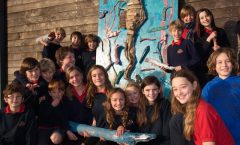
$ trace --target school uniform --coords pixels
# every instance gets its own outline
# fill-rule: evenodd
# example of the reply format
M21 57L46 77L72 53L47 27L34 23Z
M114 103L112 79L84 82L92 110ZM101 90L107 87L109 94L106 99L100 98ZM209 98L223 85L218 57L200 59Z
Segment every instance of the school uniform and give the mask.
M65 107L63 103L64 102L60 102L58 106L55 107L51 105L52 101L53 100L45 100L40 103L39 108L38 127L38 145L51 145L50 136L53 132L57 132L61 134L64 139L65 135L65 134L68 127L67 115Z
M77 47L79 48L73 48L71 44L70 47L70 49L71 47L74 52L75 60L75 66L76 66L82 70L84 70L84 68L82 60L82 54L83 48Z
M201 65L200 63L199 71L198 69L201 78L199 79L202 87L209 81L214 77L208 75L208 72L207 61L209 57L212 53L214 51L212 47L214 46L213 41L210 42L206 41L209 36L213 31L207 30L209 29L205 29L200 33L202 33L200 37L198 37L195 33L195 47L199 55L201 60ZM216 30L213 30L217 32L217 38L216 36L217 42L217 44L221 47L229 47L230 45L229 41L225 32L224 29L220 28L216 28Z
M47 58L51 59L54 63L57 69L61 68L60 67L57 63L56 57L55 56L56 52L61 46L60 44L52 43L48 43L48 45L43 47L42 56L42 58Z
M240 127L240 82L240 76L230 76L225 79L222 79L217 76L209 82L207 83L203 89L202 94L204 100L213 106L221 117L227 127L232 135L235 141L236 145L240 145L240 133L239 135Z
M82 60L84 71L84 73L86 77L88 73L92 66L96 64L96 50L92 51L84 50L82 53Z
M147 142L141 142L136 144L139 145L170 145L170 134L169 123L171 116L171 109L170 104L165 98L161 99L162 104L161 105L159 118L153 123L149 120L152 117L154 109L153 106L150 105L146 106L146 112L148 120L147 123L143 126L139 127L140 132L145 133L153 133L157 135L157 138Z
M194 145L193 139L189 141L185 139L184 135L183 134L183 126L184 128L183 119L183 114L179 113L175 114L177 115L172 116L172 117L169 123L170 131L170 135L171 145Z
M108 126L107 127L106 117L104 109L103 104L107 99L107 97L105 93L95 93L94 100L92 108L92 112L93 116L96 121L96 127L107 128ZM87 141L84 141L84 144L87 145L95 145L99 140L99 138L97 137L91 137L85 140Z
M223 121L216 111L211 105L207 103L202 99L201 99L197 107L195 115L194 130L193 136L195 145L202 145L203 142L215 142L216 145L235 145L234 141L229 131L225 125Z
M15 113L11 113L9 106L8 106L3 110L0 111L0 145L36 145L37 138L36 137L36 128L37 130L36 122L34 114L35 113L31 110L27 110L24 105L22 105L19 111Z
M181 40L177 42L177 43L173 41L171 45L168 46L167 51L167 59L168 65L173 66L181 66L189 69L195 72L199 65L200 59L194 46L191 40L181 39Z
M195 23L193 22L189 22L191 23L185 23L184 26L185 26L183 32L182 37L185 39L194 40L194 33Z

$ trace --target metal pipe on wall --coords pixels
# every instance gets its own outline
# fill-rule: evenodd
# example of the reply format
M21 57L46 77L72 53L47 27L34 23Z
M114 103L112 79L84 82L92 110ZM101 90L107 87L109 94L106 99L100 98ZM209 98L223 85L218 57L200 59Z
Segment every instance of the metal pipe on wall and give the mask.
M2 107L3 103L3 95L2 93L7 83L7 1L5 0L0 0L0 33L0 92L1 90L0 97L0 108Z

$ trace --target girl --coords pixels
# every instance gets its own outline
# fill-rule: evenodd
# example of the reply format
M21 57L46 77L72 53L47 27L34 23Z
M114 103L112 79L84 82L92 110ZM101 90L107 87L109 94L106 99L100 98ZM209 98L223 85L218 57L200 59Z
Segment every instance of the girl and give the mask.
M86 93L87 95L86 83L83 82L83 72L77 67L73 66L69 68L68 68L66 72L66 77L69 84L69 85L66 90L66 95L67 97L65 101L66 105L66 109L68 114L68 120L71 121L77 122L81 124L90 124L92 120L92 116L91 109L87 108L86 105ZM83 141L83 137L77 134L73 134L69 129L67 132L67 135L70 141L66 144L79 144Z
M170 103L166 100L163 97L162 87L159 81L156 77L152 76L146 76L148 77L144 78L141 84L141 88L142 94L139 101L137 115L137 121L139 128L140 132L147 133L155 133L157 136L157 138L148 142L144 143L139 143L140 145L144 144L149 145L169 145L170 143L170 139L169 128L168 124L171 117L170 107Z
M208 59L210 55L213 51L225 46L230 46L228 39L224 30L215 26L214 18L212 12L208 9L204 8L199 10L198 9L196 16L196 25L195 30L196 34L195 39L195 46L197 50L199 53L201 60L201 68L199 74L203 74L201 77L200 81L202 88L209 79L207 73L208 70L206 64Z
M87 87L87 101L86 99L87 106L91 108L92 110L93 116L94 118L93 125L104 128L106 127L106 124L104 112L103 102L105 102L107 98L107 96L106 96L112 88L112 86L108 77L107 71L105 70L103 66L98 65L94 65L89 71L87 79L88 82ZM86 145L92 145L99 141L99 138L91 137L84 142L85 144Z
M130 109L127 105L127 98L124 91L120 88L114 88L109 92L107 100L104 104L104 108L106 116L106 124L108 125L105 127L113 130L117 130L116 133L117 136L122 136L125 131L127 130L131 130L131 132L134 128L135 117L131 114L134 114L134 110ZM98 143L96 144L98 145L117 145L117 143L110 141L102 141Z
M239 122L240 122L240 83L239 85L240 80L240 76L236 76L238 70L238 66L235 55L233 53L230 49L231 48L223 48L213 52L208 61L208 64L209 72L214 75L219 75L214 78L214 79L207 83L205 87L203 88L202 95L205 101L206 101L212 105L216 110L219 114L230 131L235 141L238 145L240 144L240 138L239 134L240 126Z
M183 113L183 131L179 131L173 130L170 131L172 135L170 140L183 136L190 141L193 136L194 143L197 145L234 145L234 142L230 133L223 122L220 117L217 113L212 106L205 102L201 97L201 92L200 87L195 76L190 71L184 70L173 73L171 78L172 90L172 111L174 115L178 113ZM169 127L174 129L174 126Z
M25 99L25 103L26 107L33 107L37 114L39 100L42 96L46 96L48 93L46 89L47 88L47 84L40 76L40 67L39 63L36 59L31 57L28 57L24 59L21 65L19 73L15 80L12 82L17 85L21 85L24 87L27 94Z
M140 96L140 87L137 83L133 82L129 82L126 87L125 90L126 95L128 98L130 105L130 106L137 107L138 105L139 100Z
M37 129L35 117L33 111L29 109L25 108L25 106L23 102L24 100L23 95L24 97L24 92L22 86L13 84L9 84L6 88L3 93L4 95L4 99L7 104L7 107L2 110L0 110L0 145L10 145L14 144L15 145L36 145L36 129Z

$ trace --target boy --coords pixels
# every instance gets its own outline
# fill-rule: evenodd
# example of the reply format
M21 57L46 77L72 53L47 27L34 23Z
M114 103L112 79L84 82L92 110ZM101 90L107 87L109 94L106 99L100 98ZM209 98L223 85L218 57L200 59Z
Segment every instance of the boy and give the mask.
M196 12L194 8L194 7L191 6L191 5L187 5L185 6L181 9L180 16L181 19L184 23L184 27L185 25L182 36L185 39L189 39L193 41L194 39L194 33L195 21L194 23L195 17Z
M100 41L98 36L97 36L93 34L88 34L85 39L85 42L87 46L87 48L84 52L83 50L82 56L83 68L84 68L85 76L87 76L88 72L92 66L96 64L96 50L98 46Z
M54 29L54 32L51 32L47 37L46 35L44 40L44 36L37 39L36 41L37 41L44 45L44 47L42 52L42 56L43 58L47 58L51 59L55 64L57 69L58 67L59 69L59 67L56 62L55 54L56 52L61 46L60 44L66 36L66 33L64 29L60 27L58 27Z
M37 129L35 117L33 111L31 110L26 109L26 108L23 102L24 100L23 95L24 97L23 87L22 89L21 85L9 84L6 88L3 93L4 95L4 100L7 104L6 108L0 111L0 145L13 145L11 144L18 145L36 145L36 129Z
M182 38L183 29L184 29L183 23L179 20L174 20L176 21L171 22L169 26L169 31L173 38L172 44L168 46L167 51L167 59L168 65L173 66L175 67L175 71L179 71L180 70L184 67L189 69L195 72L197 67L200 60L198 56L195 48L191 41L192 40L186 40Z
M59 144L63 141L68 125L67 119L64 106L62 101L65 90L65 86L63 82L60 80L52 80L48 85L48 89L50 97L49 98L51 99L47 99L40 102L39 107L38 129L38 145L44 145Z

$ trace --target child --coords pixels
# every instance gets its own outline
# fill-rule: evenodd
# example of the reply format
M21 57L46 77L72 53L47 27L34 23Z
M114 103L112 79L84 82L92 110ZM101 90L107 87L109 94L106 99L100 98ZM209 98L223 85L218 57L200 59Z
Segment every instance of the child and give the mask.
M69 68L68 68L66 72L66 77L69 84L68 88L67 86L66 95L67 97L65 101L67 113L68 113L68 120L71 121L77 122L81 124L89 124L90 126L92 119L92 114L91 109L87 108L86 105L86 98L87 92L86 83L83 82L83 72L77 67L73 66ZM76 133L74 133L74 134L69 131L67 131L67 134L70 141L66 144L76 143L78 144L82 143L83 139L83 137Z
M44 36L37 39L37 41L43 44L44 46L42 53L42 57L44 58L48 58L52 60L55 64L57 69L58 67L59 69L59 67L56 62L55 54L57 50L61 47L60 43L62 42L66 35L66 33L64 29L60 27L58 27L54 29L54 32L51 32L48 36Z
M167 51L167 59L168 65L173 66L175 67L175 71L179 71L180 70L184 67L194 71L196 72L198 70L196 70L198 66L199 61L200 61L195 48L191 40L186 40L182 38L182 34L183 30L184 27L182 22L180 20L176 20L172 22L171 22L169 26L169 31L173 38L172 44L168 46Z
M40 97L45 96L48 94L47 90L44 89L47 88L47 84L45 82L40 76L40 67L39 63L36 59L31 57L28 57L24 59L21 65L19 73L16 73L16 79L12 82L18 85L22 85L27 93L25 100L25 103L26 107L33 107L35 112L37 113L39 101Z
M65 88L65 87L64 83L60 80L52 80L48 85L48 90L51 97L51 99L47 99L40 102L39 107L38 129L38 145L44 145L59 144L63 141L68 125L65 109L62 100L64 94Z
M182 36L184 39L188 39L193 41L194 39L194 29L195 25L194 21L195 19L195 15L196 11L195 11L194 7L193 7L190 5L186 5L181 9L180 13L180 17L181 19L184 23L185 27L183 31Z
M71 42L70 48L72 48L74 52L76 62L75 65L81 69L83 69L82 58L82 54L81 54L83 51L84 46L83 45L83 41L84 43L83 37L81 33L77 31L75 31L71 34L70 38Z
M148 142L142 143L137 144L139 145L169 145L170 143L170 139L169 126L168 126L170 118L171 118L170 103L166 100L163 97L162 87L159 81L156 77L152 76L148 76L143 79L143 80L141 84L141 88L142 94L140 97L137 114L137 121L139 128L140 132L147 133L155 133L157 136L157 138Z
M128 98L130 105L130 106L137 107L138 105L139 100L140 96L140 87L137 83L133 82L129 82L126 87L125 90L126 95Z
M4 99L7 104L6 108L0 111L0 144L3 145L36 145L36 131L37 127L36 126L36 122L33 111L30 110L25 108L25 106L23 102L24 100L23 96L24 96L23 90L25 90L19 85L11 84L6 87L6 88L3 93L4 95Z
M240 143L240 137L239 133L240 127L239 121L240 123L240 83L239 85L240 80L240 76L236 76L236 75L238 71L238 64L236 60L236 58L232 51L228 48L222 48L215 51L211 54L207 64L208 64L209 72L210 73L217 76L205 85L202 92L202 97L203 95L204 100L211 104L216 110L219 114L230 131L237 145L239 145Z
M112 88L111 82L110 81L108 77L107 71L105 70L103 66L98 65L94 65L89 71L87 79L88 82L87 87L87 101L86 99L87 106L91 108L92 110L93 115L94 119L93 124L94 126L99 127L105 128L106 127L106 123L105 119L103 103L104 102L107 100L107 95ZM92 145L98 142L99 140L99 138L91 137L84 142L85 145Z
M199 84L196 77L190 71L184 70L173 73L171 78L172 92L172 110L174 115L178 113L183 113L183 125L181 121L179 122L183 127L183 131L179 130L179 131L170 130L172 135L170 140L175 140L175 138L184 136L187 140L191 140L193 138L195 145L201 145L205 144L212 145L235 145L231 135L221 118L217 113L212 106L205 102L201 97L201 92ZM174 126L169 127L173 128Z
M56 54L56 58L57 62L60 67L61 68L57 70L56 74L56 78L60 79L67 85L68 83L65 76L65 73L68 68L75 65L75 58L73 49L72 49L68 47L62 47L58 50L57 50Z
M228 39L224 30L215 26L214 18L212 12L208 9L204 8L197 11L196 20L196 24L195 31L196 33L194 43L195 41L195 46L200 56L201 61L201 65L199 69L199 74L202 74L200 81L201 86L203 87L206 83L208 81L211 79L209 75L208 74L207 61L209 57L213 51L218 49L221 47L226 47L230 46Z
M93 65L96 64L96 50L98 46L100 41L98 36L97 36L93 34L88 34L85 38L85 42L88 48L84 51L83 50L82 57L82 61L85 74L87 77L88 72Z
M136 115L134 115L135 110L132 109L127 106L127 98L124 91L120 88L114 88L109 92L107 100L104 104L104 108L106 116L107 128L114 130L116 130L116 135L121 137L126 130L132 131L137 128L135 128L134 123L136 119ZM111 141L105 141L105 145L106 143L107 145L112 144L118 144ZM104 144L104 143L100 143L103 144Z
M44 59L41 59L39 63L40 67L41 75L44 80L48 83L52 80L54 75L56 71L55 65L54 64L52 60L47 58L42 58Z

